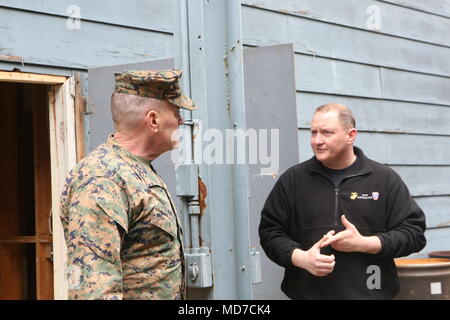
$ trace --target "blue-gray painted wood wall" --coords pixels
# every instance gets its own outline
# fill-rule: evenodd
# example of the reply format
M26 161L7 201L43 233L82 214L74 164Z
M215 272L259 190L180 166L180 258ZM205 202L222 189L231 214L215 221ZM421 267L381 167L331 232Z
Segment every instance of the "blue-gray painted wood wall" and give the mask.
M450 0L431 1L425 0L242 0L243 37L245 46L259 46L293 42L296 53L296 77L300 160L310 158L308 125L314 108L326 102L337 101L350 106L356 115L359 131L357 145L361 146L370 157L391 166L402 176L417 201L426 212L428 227L427 233L428 244L423 253L436 250L450 250L450 228L443 226L450 221L450 36ZM19 68L23 71L70 75L75 70L85 74L88 68L174 57L174 8L176 0L133 0L124 5L121 1L57 0L38 1L20 0L0 0L0 70ZM68 7L73 4L81 8L81 29L67 29ZM367 27L371 14L367 11L372 5L380 11L380 30L372 31ZM19 56L24 62L12 62L1 56Z
M96 67L140 62L162 58L174 57L174 40L173 7L177 3L172 0L132 0L127 2L103 0L52 0L40 1L18 0L0 0L0 70L9 70L15 67L25 71L69 75L74 71L86 72L89 67ZM81 15L80 29L67 28L73 25L68 19L75 11L71 11L71 6L77 6ZM14 63L4 59L3 55L22 57L24 63Z
M243 0L243 43L249 47L292 42L296 53L296 78L300 160L305 160L312 156L309 144L309 125L314 109L327 102L336 101L349 106L355 113L359 133L356 144L364 149L369 157L390 166L401 175L416 200L426 213L428 243L419 256L435 250L450 250L450 23L450 0L403 0L376 1L372 0ZM379 30L374 30L373 15L376 9L379 13Z
M175 57L174 32L175 26L173 21L175 0L133 0L125 4L121 1L97 0L52 0L40 1L18 0L0 0L0 70L10 70L17 68L24 72L33 72L71 76L75 71L81 74L83 94L88 95L87 72L88 68L144 62L151 60L170 58ZM88 152L97 146L91 143L90 116L86 115L86 144ZM79 28L73 28L74 21L68 18L78 14L74 10L78 9L81 18ZM10 61L5 56L19 57L22 61ZM96 137L95 141L107 137ZM104 119L109 122L108 128L111 124L110 119Z

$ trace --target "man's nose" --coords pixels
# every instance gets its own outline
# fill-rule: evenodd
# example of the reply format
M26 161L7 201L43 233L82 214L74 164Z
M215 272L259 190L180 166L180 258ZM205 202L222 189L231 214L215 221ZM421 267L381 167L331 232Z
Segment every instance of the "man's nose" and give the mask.
M323 144L323 140L319 134L318 134L311 139L313 139L313 143L316 145L318 145Z

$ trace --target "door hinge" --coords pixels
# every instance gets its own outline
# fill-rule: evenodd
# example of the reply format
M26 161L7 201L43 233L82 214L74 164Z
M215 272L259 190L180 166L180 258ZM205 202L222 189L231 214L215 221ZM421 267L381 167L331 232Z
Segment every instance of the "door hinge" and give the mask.
M261 256L260 252L256 251L256 248L252 247L251 249L250 247L251 267L251 272L252 284L257 284L262 282L261 267Z

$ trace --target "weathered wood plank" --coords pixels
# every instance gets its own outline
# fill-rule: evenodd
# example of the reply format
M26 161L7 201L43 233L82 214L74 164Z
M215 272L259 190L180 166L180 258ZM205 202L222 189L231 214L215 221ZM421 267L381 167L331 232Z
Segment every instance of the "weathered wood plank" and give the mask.
M67 29L66 18L12 10L1 10L0 11L0 42L2 46L0 54L24 57L24 63L42 64L48 66L60 66L68 68L85 69L91 66L100 66L151 60L157 58L173 56L173 36L168 34L126 28L90 22L84 22L80 29Z
M278 11L284 13L330 23L344 25L350 27L373 31L375 27L369 18L374 17L375 10L379 10L379 32L381 33L449 46L450 42L448 35L448 31L450 28L450 21L443 17L435 16L382 2L371 0L335 1L323 0L285 0L281 1L275 0L242 0L243 5Z
M17 72L8 72L0 71L0 82L11 82L24 83L47 84L62 84L68 79L63 76L59 76L40 74L29 73Z
M383 97L393 99L413 101L434 103L438 104L449 105L450 99L450 78L437 77L409 72L403 72L382 68L381 69L382 87Z
M427 255L431 252L436 251L446 251L450 250L450 228L441 228L443 229L438 229L426 230L425 235L427 240L427 244L421 252Z
M294 50L298 52L367 64L447 76L450 76L450 50L447 48L385 35L350 28L318 21L247 7L243 7L243 27L244 43L259 46L276 43L294 43Z
M298 91L305 91L366 97L382 98L382 93L380 85L381 80L378 68L359 64L339 61L334 60L295 54L296 74L296 86ZM358 81L355 79L363 79Z
M49 116L48 87L45 85L32 85L30 89L30 94L26 95L25 102L32 106L33 118L34 162L35 218L36 250L36 298L39 300L49 300L53 299L53 263L48 259L51 249L49 245L41 242L51 238L49 224L50 214L52 209L51 204L51 173L50 156L49 125Z
M450 195L448 184L450 174L450 166L436 167L431 166L415 167L391 166L403 179L410 189L411 194L415 196L432 195Z
M450 135L450 107L439 106L423 104L371 99L310 93L297 92L297 123L299 128L309 128L312 116L316 108L324 104L331 102L335 102L343 104L349 107L354 113L358 130L370 131L401 132L423 134L435 134Z
M450 100L450 78L441 77L381 68L365 65L297 54L295 55L296 68L296 86L298 91L302 91L363 97L391 99L402 101L415 102L433 104L438 104L447 106Z
M397 4L406 8L411 8L425 12L433 13L447 17L450 17L450 0L437 0L433 1L417 0L379 0L381 1L389 3Z
M450 226L450 196L441 196L439 197L419 197L415 199L418 204L426 214L426 220L427 228L433 228L437 227Z
M18 0L2 0L1 5L14 8L40 12L44 14L48 14L68 16L79 16L84 19L107 23L167 32L173 32L174 25L173 20L173 10L176 3L171 0L134 0L128 5L118 1L100 0L93 1L89 0L54 0L40 1ZM82 27L84 23L82 20Z
M67 250L64 238L62 227L59 218L59 203L61 194L61 190L66 176L76 162L75 113L74 99L75 91L73 78L69 78L66 83L60 86L50 86L49 99L50 104L49 113L50 135L51 170L52 202L52 218L54 266L54 277L55 299L67 299L68 286L65 269L67 259L66 254Z
M366 155L376 161L387 164L394 165L431 165L450 166L450 159L449 155L450 145L450 139L446 136L426 136L398 134L381 133L359 132L356 141L356 145L361 147L364 151ZM302 155L302 159L307 159L313 155L310 146L310 134L308 129L299 129L300 147Z
M27 64L22 65L22 63L1 61L0 58L0 70L8 70L10 71L16 68L20 69L23 72L46 74L66 76L72 76L72 69L67 69L56 67L51 67L53 66L48 67L44 65L39 65Z

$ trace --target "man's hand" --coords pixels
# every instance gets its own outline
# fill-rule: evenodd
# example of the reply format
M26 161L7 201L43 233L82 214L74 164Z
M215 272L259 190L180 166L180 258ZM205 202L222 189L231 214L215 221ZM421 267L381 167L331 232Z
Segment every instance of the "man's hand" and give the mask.
M334 231L330 231L325 237L328 239L322 243L322 247L326 246L331 245L335 250L345 252L360 252L376 254L381 248L381 242L378 237L374 236L368 237L362 236L359 232L356 227L347 220L343 214L341 220L343 224L346 229L334 235Z
M322 244L328 239L324 235L317 243L312 246L309 250L305 251L298 249L296 249L293 251L291 259L293 264L298 267L302 268L306 270L312 274L319 277L325 276L332 272L335 264L335 259L334 255L324 255L320 253L320 249L323 245Z

